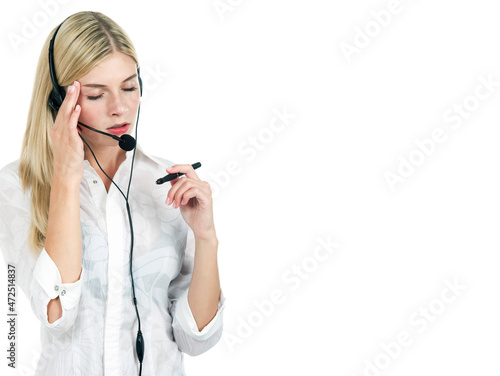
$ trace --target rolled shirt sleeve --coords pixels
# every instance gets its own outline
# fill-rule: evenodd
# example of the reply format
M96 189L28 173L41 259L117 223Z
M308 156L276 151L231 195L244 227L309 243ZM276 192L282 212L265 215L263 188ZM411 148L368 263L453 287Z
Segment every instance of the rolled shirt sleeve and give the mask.
M30 229L31 216L30 209L30 191L23 192L17 173L19 164L17 160L3 168L0 172L0 246L6 266L11 265L16 269L16 285L20 287L28 298L34 313L39 319L44 324L55 334L67 331L71 327L75 320L81 293L81 278L84 273L83 269L78 281L74 283L62 284L61 277L57 268L44 249L37 256L28 247L28 236ZM60 297L62 309L62 317L52 323L48 323L47 310L48 302L58 296Z
M218 311L212 320L199 332L197 325L189 306L187 297L189 288L187 288L179 297L179 299L174 301L171 308L171 314L173 317L172 328L176 343L181 351L191 356L199 355L207 351L217 344L222 335L223 327L223 312L225 305L225 298L221 288Z
M35 265L33 272L33 279L31 285L31 303L35 312L43 324L51 329L55 332L65 332L72 326L77 315L77 310L81 295L81 282L85 272L83 266L79 279L73 283L62 283L62 279L57 267L44 248L41 252ZM60 299L62 311L62 316L52 323L48 323L47 306L49 301L58 297Z
M186 354L193 356L202 354L217 344L222 335L223 327L223 312L225 305L225 297L221 289L220 293L217 313L211 321L200 331L199 331L188 302L188 293L194 266L195 241L193 230L186 225L187 229L187 233L183 247L181 269L178 276L170 282L169 291L170 305L169 309L172 320L172 328L174 337L179 349Z
M188 295L189 287L179 298L177 304L176 317L180 326L187 335L198 341L202 341L212 336L223 327L222 315L225 305L225 298L222 289L221 289L217 312L211 321L200 331L199 330L189 305L188 300Z

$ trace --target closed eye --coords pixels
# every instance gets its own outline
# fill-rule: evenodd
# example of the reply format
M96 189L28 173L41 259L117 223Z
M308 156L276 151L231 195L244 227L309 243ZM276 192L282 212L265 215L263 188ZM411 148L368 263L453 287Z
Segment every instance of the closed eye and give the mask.
M102 94L98 96L88 96L87 98L90 100L97 100L101 98L102 96ZM136 87L135 86L131 88L123 89L123 90L128 92L132 92L136 90Z

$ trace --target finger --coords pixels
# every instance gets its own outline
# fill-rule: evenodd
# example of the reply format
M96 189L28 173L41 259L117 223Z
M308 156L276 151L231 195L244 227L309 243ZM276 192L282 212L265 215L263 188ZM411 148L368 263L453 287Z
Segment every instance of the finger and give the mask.
M200 188L198 187L192 187L183 193L182 198L179 198L179 204L176 206L185 205L188 203L190 199L195 197L201 201L205 201L204 200L202 196L202 192Z
M197 180L201 180L195 172L193 168L190 164L177 164L167 169L168 174L169 173L176 173L181 172L179 173L184 173L186 177L191 178Z
M182 204L186 204L190 197L200 197L201 201L205 201L205 199L201 197L203 194L203 187L195 182L191 180L182 185L174 195L174 200L176 204L175 207L179 207ZM187 192L191 193L186 197Z
M76 103L78 99L80 91L80 84L78 81L74 81L73 84L69 85L66 90L66 95L63 101L60 111L62 110L64 114L68 115L66 116L71 116L76 105Z
M172 187L180 178L176 178L170 181Z
M81 128L76 124L78 124L78 120L81 113L81 106L78 104L77 104L74 109L70 119L70 129L77 128L78 131L81 132Z
M176 180L180 180L180 181L171 187L167 194L166 202L168 205L174 201L175 200L175 196L181 187L187 180L188 179L181 179L177 178Z
M183 194L188 190L194 188L192 187L202 190L205 188L199 182L188 178L183 178L185 179L180 179L181 181L173 186L172 187L167 194L166 201L167 205L175 201L175 207L179 206L182 199Z

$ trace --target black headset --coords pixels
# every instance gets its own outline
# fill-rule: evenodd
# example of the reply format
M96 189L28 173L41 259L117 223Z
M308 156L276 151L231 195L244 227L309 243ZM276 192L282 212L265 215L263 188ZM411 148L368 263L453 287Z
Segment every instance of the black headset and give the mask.
M67 19L61 23L56 30L50 42L49 51L49 68L53 89L50 94L48 102L49 106L57 112L62 104L66 94L65 90L58 84L55 68L53 53L55 37L63 23L68 19ZM113 138L119 142L119 146L124 150L129 151L134 149L136 145L136 141L132 136L125 134L120 137L103 132L86 125L80 122L77 123L96 132ZM140 89L140 95L142 98L143 87L140 75L140 69L138 66L137 72Z
M132 160L130 178L126 197L113 180L104 172L91 148L79 133L83 141L88 147L102 172L106 175L117 188L125 199L128 214L131 233L130 264L130 273L133 296L133 300L138 320L138 331L136 341L136 351L138 359L140 363L139 368L139 376L142 374L142 365L144 354L144 342L141 330L141 323L137 306L132 268L132 260L134 240L134 236L133 227L128 199L132 175L136 149L137 128L140 111L140 105L139 103L135 132L135 138L127 134L125 134L120 137L103 132L88 126L80 122L77 123L96 132L109 136L118 141L121 148L126 151L134 150ZM53 52L55 37L61 26L69 17L68 17L57 28L50 42L49 53L49 67L53 88L48 100L48 105L57 112L62 104L66 94L65 90L58 84L55 68ZM140 70L138 66L137 71L140 88L140 94L142 98L142 81L140 75Z

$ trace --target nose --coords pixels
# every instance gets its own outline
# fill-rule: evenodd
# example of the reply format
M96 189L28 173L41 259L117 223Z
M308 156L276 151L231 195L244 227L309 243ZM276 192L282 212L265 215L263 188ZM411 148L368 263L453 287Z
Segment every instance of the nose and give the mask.
M112 100L108 103L110 103L110 115L113 116L117 116L119 117L124 115L128 110L128 109L120 94L116 95L113 95Z

